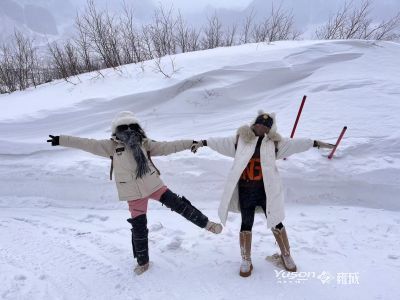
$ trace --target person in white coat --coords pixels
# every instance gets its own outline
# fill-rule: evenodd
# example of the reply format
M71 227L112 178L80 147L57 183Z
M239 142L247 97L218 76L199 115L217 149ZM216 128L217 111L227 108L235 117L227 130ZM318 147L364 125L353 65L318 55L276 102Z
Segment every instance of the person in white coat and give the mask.
M112 179L112 172L114 172L116 185L120 201L127 201L131 217L127 220L131 225L133 255L137 260L138 265L134 269L135 273L139 275L146 271L149 267L148 230L146 213L149 199L157 200L167 207L181 215L194 224L218 235L222 230L222 226L209 220L202 212L195 207L183 196L179 196L166 187L160 177L160 173L151 160L151 156L165 155L189 149L197 142L192 140L181 140L166 142L155 141L148 138L138 121L130 111L122 111L116 115L111 125L112 138L100 140L63 135L59 136L50 135L51 139L47 140L53 146L60 146L76 148L110 159L111 157L112 165L109 179Z
M284 206L284 194L280 176L276 164L276 160L288 157L293 154L305 151L312 147L332 149L334 145L315 140L300 138L290 139L281 137L277 132L275 113L268 114L260 111L251 126L246 125L239 128L234 136L219 138L210 138L199 142L192 147L194 154L201 146L207 146L224 155L235 158L228 176L219 207L219 217L225 226L227 218L228 211L240 212L242 221L239 237L242 261L240 267L240 276L245 277L250 276L253 268L251 257L251 251L252 229L256 210L264 213L267 219L267 227L271 229L281 251L281 259L286 270L295 272L297 268L290 253L290 248L286 231L282 223L285 217Z

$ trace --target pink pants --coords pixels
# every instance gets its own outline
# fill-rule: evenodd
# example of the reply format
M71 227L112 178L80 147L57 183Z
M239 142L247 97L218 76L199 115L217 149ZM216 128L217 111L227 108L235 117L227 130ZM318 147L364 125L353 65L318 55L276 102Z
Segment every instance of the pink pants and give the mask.
M149 199L153 199L159 201L162 195L166 192L168 188L164 186L159 189L147 197L135 200L128 201L129 208L132 218L134 218L147 213L148 201Z

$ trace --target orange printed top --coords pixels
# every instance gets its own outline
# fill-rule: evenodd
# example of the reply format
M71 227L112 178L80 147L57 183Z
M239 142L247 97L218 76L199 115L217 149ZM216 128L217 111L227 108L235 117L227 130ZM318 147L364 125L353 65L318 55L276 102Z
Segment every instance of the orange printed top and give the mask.
M239 187L254 188L264 187L263 180L263 176L260 159L260 150L261 144L263 137L260 137L258 141L256 146L255 151L252 157L249 161L246 168L243 171L239 180Z

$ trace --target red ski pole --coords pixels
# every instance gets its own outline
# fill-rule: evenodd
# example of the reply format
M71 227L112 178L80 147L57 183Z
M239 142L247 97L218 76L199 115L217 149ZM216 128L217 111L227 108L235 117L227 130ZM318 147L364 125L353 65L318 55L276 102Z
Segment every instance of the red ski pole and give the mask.
M304 95L299 109L295 123L291 133L290 138L293 138L295 132L298 124L299 118L300 120L300 115L301 115L305 102L305 101L307 97L308 96Z
M304 95L298 112L295 122L294 126L291 133L290 138L293 138L295 132L297 127L298 122L300 118L300 116L302 112L305 102L305 101L307 97L308 96ZM284 158L285 161L288 158Z
M334 148L333 148L331 153L329 154L328 158L331 159L332 159L333 156L343 136L347 129L347 126L345 126L342 130L342 131L336 143Z

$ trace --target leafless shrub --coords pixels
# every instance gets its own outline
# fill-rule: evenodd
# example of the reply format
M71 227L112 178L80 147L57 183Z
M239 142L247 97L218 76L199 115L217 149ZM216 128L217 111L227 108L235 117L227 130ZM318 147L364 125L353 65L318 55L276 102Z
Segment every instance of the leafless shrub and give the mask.
M356 6L353 1L344 3L344 6L339 9L334 16L330 17L328 22L316 30L316 37L319 39L362 39L385 40L394 40L400 37L398 30L400 25L400 12L388 20L379 22L372 19L371 15L371 6L373 2L370 0L364 0L360 6Z
M179 12L176 25L176 30L175 37L177 45L182 53L188 52L190 48L189 46L190 40L190 36L191 30L183 18L180 12Z
M119 43L119 35L121 31L118 23L116 22L115 17L110 14L107 10L103 11L98 11L96 8L93 0L88 0L88 5L84 13L79 20L79 25L84 35L88 40L89 43L96 53L101 57L102 61L107 68L115 68L122 64L121 55L121 47Z
M222 24L219 19L216 13L214 13L212 17L208 18L208 22L206 26L203 31L203 37L201 42L203 50L204 49L212 49L218 47L223 46L223 35Z
M243 23L241 33L240 39L240 43L243 44L250 43L253 32L253 20L255 16L254 9L252 9L249 15L247 15Z
M227 28L223 35L223 45L227 47L230 47L236 44L235 40L237 31L237 24L233 24Z
M154 71L155 71L162 74L166 78L170 78L176 73L180 70L178 69L176 69L175 60L175 58L173 58L170 56L168 56L170 62L168 66L164 63L163 64L163 59L160 57L154 59ZM164 61L165 62L166 57L164 57ZM168 70L169 68L169 72Z
M172 7L167 11L161 6L156 9L154 16L153 23L147 26L146 27L146 33L148 41L146 43L149 50L155 53L154 57L161 57L167 55L176 54L176 40L174 34L175 28L177 23L177 19L173 17L172 11Z
M292 40L297 39L300 34L294 27L294 17L292 13L283 9L281 5L276 9L273 4L270 15L261 23L254 25L252 33L253 33L253 40L256 42L271 42L279 40Z
M124 3L123 9L123 13L122 17L120 21L121 27L122 42L121 44L123 56L123 61L125 64L141 62L147 58L143 45L143 40L135 25L134 18L133 9L129 7Z
M14 35L14 45L0 45L0 93L9 92L61 78L71 83L76 82L75 78L79 79L78 75L87 72L95 72L94 78L105 77L100 70L106 68L114 68L117 72L122 72L121 65L138 62L144 71L144 61L154 59L155 70L168 78L178 71L171 55L178 53L240 44L257 41L266 41L291 38L293 24L291 15L279 9L273 12L267 20L260 24L253 24L253 12L246 18L240 33L236 24L224 27L216 13L208 19L207 25L203 29L198 29L188 24L179 12L175 14L172 7L167 10L161 6L155 10L152 23L141 25L135 23L134 11L124 3L122 9L122 14L117 17L106 10L100 10L96 8L94 0L88 0L86 9L75 18L76 36L69 40L48 44L46 55L39 57L37 51L32 42L21 34ZM374 32L384 34L389 24L383 24ZM170 56L170 64L165 64L161 57Z
M36 86L44 82L44 78L39 58L37 52L37 48L33 46L33 40L24 36L21 32L15 31L13 39L11 43L2 45L0 51L0 93L9 93L18 90L23 90L31 86Z

